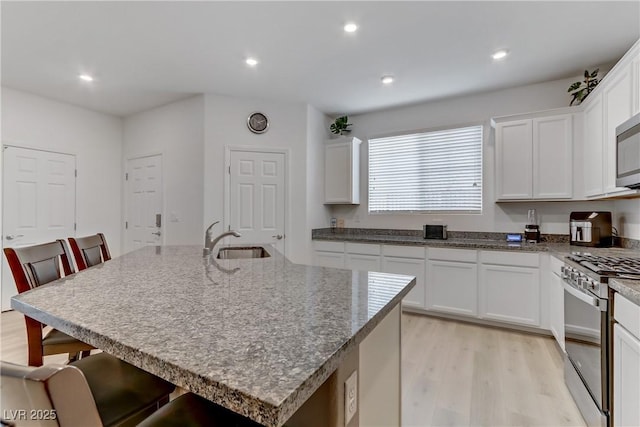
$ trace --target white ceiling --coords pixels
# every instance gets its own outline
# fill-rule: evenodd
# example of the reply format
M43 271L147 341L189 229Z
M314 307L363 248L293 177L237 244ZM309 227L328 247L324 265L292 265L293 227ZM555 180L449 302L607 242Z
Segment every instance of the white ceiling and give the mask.
M112 114L124 116L198 93L211 93L310 103L327 114L356 113L441 98L579 75L584 69L619 59L640 36L640 1L502 2L368 2L180 2L1 2L2 85ZM501 62L494 62L489 55L499 48L508 48L512 54ZM346 34L341 27L350 20L360 25L356 34ZM379 83L382 74L394 74L397 82L387 87ZM243 63L246 56L255 56L261 63L253 70ZM89 85L76 77L86 71L97 79Z

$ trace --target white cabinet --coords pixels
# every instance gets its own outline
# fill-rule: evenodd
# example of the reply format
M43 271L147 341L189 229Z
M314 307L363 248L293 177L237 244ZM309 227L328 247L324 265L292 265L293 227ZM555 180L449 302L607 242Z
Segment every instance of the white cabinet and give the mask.
M609 193L628 190L629 189L616 187L615 183L616 177L616 127L631 117L633 108L633 71L630 63L628 66L616 72L612 79L608 80L603 91L604 121L604 133L603 150L605 162L604 167L604 189L605 193Z
M350 138L344 138L337 140L329 140L325 146L325 161L324 165L325 179L325 204L359 204L359 170L360 158L359 154L361 141L354 137Z
M426 291L426 308L430 310L469 316L477 316L477 250L428 248Z
M383 246L382 271L388 273L411 275L416 277L416 284L403 300L403 306L407 306L411 307L425 309L425 268L426 264L425 257L425 248L419 247L409 247L385 245Z
M532 179L533 175L532 148L532 121L527 119L496 124L495 132L496 148L496 171L497 199L501 200L512 199L533 199L533 190Z
M613 367L613 426L640 426L640 307L616 293L614 297L614 317L617 322L614 326Z
M560 268L564 263L551 255L550 264L550 268L547 275L549 282L549 327L559 346L565 352L564 313L564 291Z
M572 199L573 193L573 114L560 114L518 120L502 121L497 123L495 132L496 148L496 196L498 200Z
M380 244L363 244L347 242L345 246L345 265L347 269L367 271L380 271Z
M481 256L479 291L479 314L481 318L535 327L540 327L540 300L539 259L538 254L530 253L506 253L482 251Z
M603 169L604 165L603 156L603 140L604 136L603 119L603 112L602 93L588 97L589 102L584 111L584 144L583 148L584 158L583 164L584 182L584 192L586 197L590 197L600 195L604 193L603 181L604 177Z
M345 259L344 250L345 246L344 242L315 241L313 244L313 265L334 268L345 268Z
M584 195L588 198L606 198L634 194L634 192L626 188L615 187L616 169L616 157L615 128L634 114L640 112L640 40L625 55L603 79L595 89L585 100L581 106L584 112L584 144L583 151Z

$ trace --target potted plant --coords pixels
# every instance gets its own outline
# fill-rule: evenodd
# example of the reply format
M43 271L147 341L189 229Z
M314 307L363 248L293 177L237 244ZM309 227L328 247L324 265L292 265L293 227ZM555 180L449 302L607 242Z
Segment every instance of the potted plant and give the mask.
M599 83L597 76L599 69L597 69L590 73L589 73L588 69L584 71L584 80L573 83L566 92L571 92L572 98L570 104L571 107L576 101L578 106Z
M344 115L335 119L334 123L330 125L330 130L333 134L340 135L347 135L351 130L347 128L353 124L348 123L348 116Z

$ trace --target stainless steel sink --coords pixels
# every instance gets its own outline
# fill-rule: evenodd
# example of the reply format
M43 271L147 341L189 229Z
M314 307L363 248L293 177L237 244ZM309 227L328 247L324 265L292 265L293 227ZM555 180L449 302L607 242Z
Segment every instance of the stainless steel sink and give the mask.
M252 246L248 247L231 247L221 248L218 253L217 256L218 259L241 259L262 258L266 258L271 256L269 254L263 247Z

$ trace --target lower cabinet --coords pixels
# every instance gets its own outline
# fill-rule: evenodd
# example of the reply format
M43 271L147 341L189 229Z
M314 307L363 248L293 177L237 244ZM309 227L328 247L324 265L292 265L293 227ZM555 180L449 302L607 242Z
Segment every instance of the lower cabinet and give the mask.
M313 244L313 264L319 266L333 268L345 268L345 257L344 250L345 246L344 242L314 241Z
M383 247L382 272L389 273L411 275L416 277L416 284L403 300L403 306L425 309L425 249L416 247L398 247L385 245Z
M478 312L477 305L477 250L429 248L428 253L426 291L426 308L429 310L468 316L476 316Z
M613 423L614 427L631 426L640 426L640 307L615 293L614 310L614 317L618 323L614 323L613 370Z
M416 286L403 298L403 306L428 312L449 314L541 329L550 329L564 351L564 294L561 278L544 268L544 281L541 281L541 254L532 252L508 251L494 251L470 249L389 245L319 241L314 243L314 264L319 266L410 275L416 277ZM556 260L558 272L562 261Z
M564 293L563 282L560 275L561 273L560 268L564 263L551 255L550 264L550 269L548 273L542 272L547 275L549 286L549 327L560 348L565 352L564 313Z
M538 254L528 253L515 254L483 251L481 257L479 288L479 314L481 318L535 327L540 326L540 281L538 263Z

